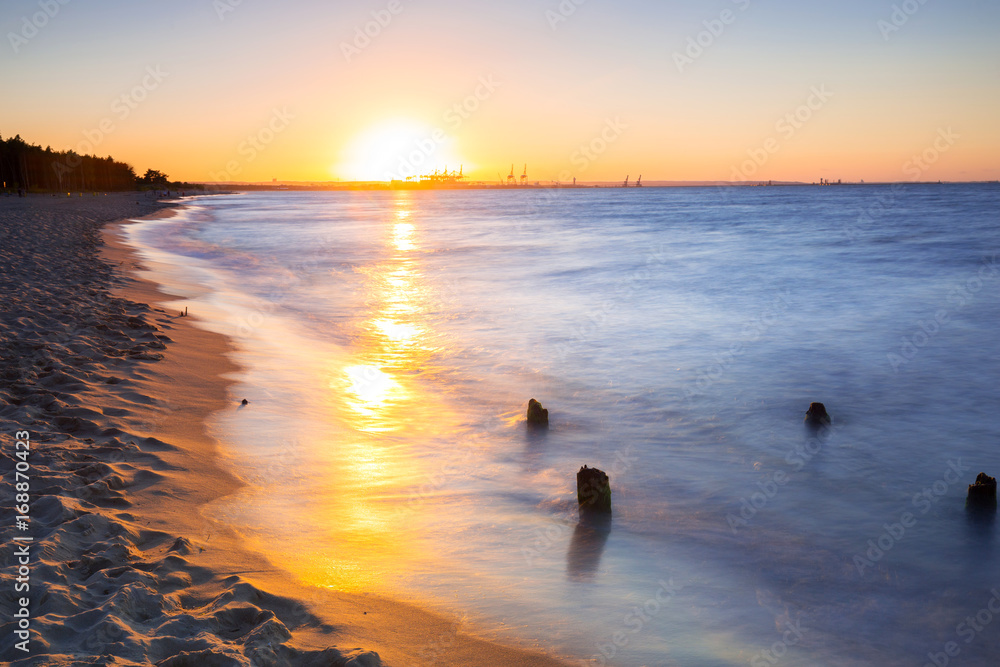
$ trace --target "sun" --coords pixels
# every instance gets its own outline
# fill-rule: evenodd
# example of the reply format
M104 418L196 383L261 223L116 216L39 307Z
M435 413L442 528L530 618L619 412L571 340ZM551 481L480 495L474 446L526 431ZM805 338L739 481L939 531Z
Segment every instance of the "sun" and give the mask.
M347 180L362 181L386 181L406 178L445 169L457 169L462 162L455 152L455 139L442 129L412 119L395 119L381 122L361 131L343 150L340 163L333 168L336 175Z

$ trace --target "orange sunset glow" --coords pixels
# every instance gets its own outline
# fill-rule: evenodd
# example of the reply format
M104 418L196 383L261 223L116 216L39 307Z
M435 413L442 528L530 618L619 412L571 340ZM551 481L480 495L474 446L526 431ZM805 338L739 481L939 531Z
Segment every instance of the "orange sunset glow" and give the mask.
M928 2L903 23L890 4L801 5L740 1L700 4L515 3L453 6L438 2L347 5L300 1L289 6L188 1L168 5L118 8L116 3L68 4L29 40L18 37L5 54L5 87L25 93L6 97L2 130L62 149L80 148L130 161L140 173L153 166L179 180L252 182L386 180L462 167L468 179L492 182L528 164L528 181L616 181L643 173L646 180L983 180L1000 178L1000 134L992 114L1000 101L993 65L1000 56L990 21L977 18L970 8ZM942 130L956 137L944 152L932 148ZM5 27L18 36L20 14L12 13Z
M1000 531L997 526L1000 233L1000 0L503 0L170 0L4 0L0 5L0 404L4 552L0 663L18 667L87 665L310 667L562 667L876 665L1000 665Z

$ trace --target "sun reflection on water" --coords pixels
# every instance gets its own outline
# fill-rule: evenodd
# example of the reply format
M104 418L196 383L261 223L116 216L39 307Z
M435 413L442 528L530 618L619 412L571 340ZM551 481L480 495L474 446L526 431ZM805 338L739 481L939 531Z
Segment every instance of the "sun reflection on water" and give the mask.
M463 428L447 395L439 393L434 377L442 348L435 336L433 319L438 298L424 261L421 223L411 193L402 192L386 203L381 227L372 228L365 219L366 234L377 234L376 261L355 266L362 287L351 297L357 317L340 324L350 343L326 356L321 380L328 389L320 398L321 429L307 435L313 475L304 496L309 508L309 523L316 529L289 551L288 567L310 584L348 591L395 591L408 572L419 570L416 564L434 561L434 551L426 539L428 525L423 505L433 503L424 497L415 506L413 497L441 468L432 466L434 447L465 441L460 434Z
M366 302L372 305L371 316L360 325L359 348L351 363L342 367L340 383L334 382L332 388L344 390L347 405L354 413L350 420L356 430L369 433L398 431L407 421L406 411L414 393L412 377L426 360L429 352L421 343L426 334L426 326L422 322L426 314L425 297L426 288L422 283L419 262L413 255L419 250L416 226L410 222L411 210L408 196L402 195L394 201L395 206L386 244L394 252L380 263L366 270Z
M419 327L413 324L389 320L373 320L372 323L379 332L388 339L393 341L401 346L413 344L418 335L421 331Z
M396 249L400 251L407 251L414 250L416 247L411 238L416 227L412 224L400 222L394 225L393 234L393 244ZM398 219L406 219L409 215L408 211L404 216L399 217L401 212L397 212Z
M391 402L403 399L403 391L398 382L388 373L375 366L369 365L348 366L344 369L348 382L347 392L350 397L348 400L350 407L366 420L380 421L378 416ZM389 429L378 424L360 427L359 430L370 431L383 431Z
M407 538L413 520L399 512L399 502L421 479L420 463L407 443L414 433L437 432L448 425L442 423L440 405L417 384L434 350L427 342L431 332L428 320L429 288L422 272L419 226L413 221L411 194L398 192L382 233L382 260L359 269L364 278L360 298L365 305L364 316L352 328L354 334L347 358L333 360L328 407L330 414L347 430L329 443L324 470L328 470L332 481L318 489L316 501L337 547L336 553L298 567L315 584L347 590L366 590L400 568L407 558L414 558L420 549Z

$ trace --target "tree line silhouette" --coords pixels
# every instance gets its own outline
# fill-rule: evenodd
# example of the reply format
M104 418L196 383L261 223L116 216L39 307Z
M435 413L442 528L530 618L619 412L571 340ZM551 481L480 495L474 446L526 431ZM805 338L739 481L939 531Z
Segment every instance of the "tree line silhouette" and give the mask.
M18 135L13 138L4 140L0 136L0 183L5 191L22 190L29 192L95 191L113 191L134 190L141 187L165 187L169 185L166 175L154 170L148 170L143 178L139 178L131 165L115 160L109 156L105 158L89 155L79 155L74 150L58 151L27 143Z

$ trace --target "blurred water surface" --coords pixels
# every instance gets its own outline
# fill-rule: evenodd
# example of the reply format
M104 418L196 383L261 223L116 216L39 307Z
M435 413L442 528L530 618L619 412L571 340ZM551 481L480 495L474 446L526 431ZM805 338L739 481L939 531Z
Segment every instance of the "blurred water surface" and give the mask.
M233 337L242 371L233 392L251 405L219 415L212 427L248 487L212 508L276 563L315 585L386 594L435 606L483 633L601 665L923 665L954 641L963 664L993 664L1000 655L1000 632L983 615L1000 586L997 528L965 515L965 488L979 472L1000 473L998 438L1000 185L881 186L310 193L265 193L195 199L178 217L130 226L131 240L210 328ZM575 504L575 471L585 463L610 473L615 514L607 524L580 525ZM835 425L825 437L811 440L801 420L811 400L826 403ZM550 430L528 433L522 413L530 396L550 408Z

